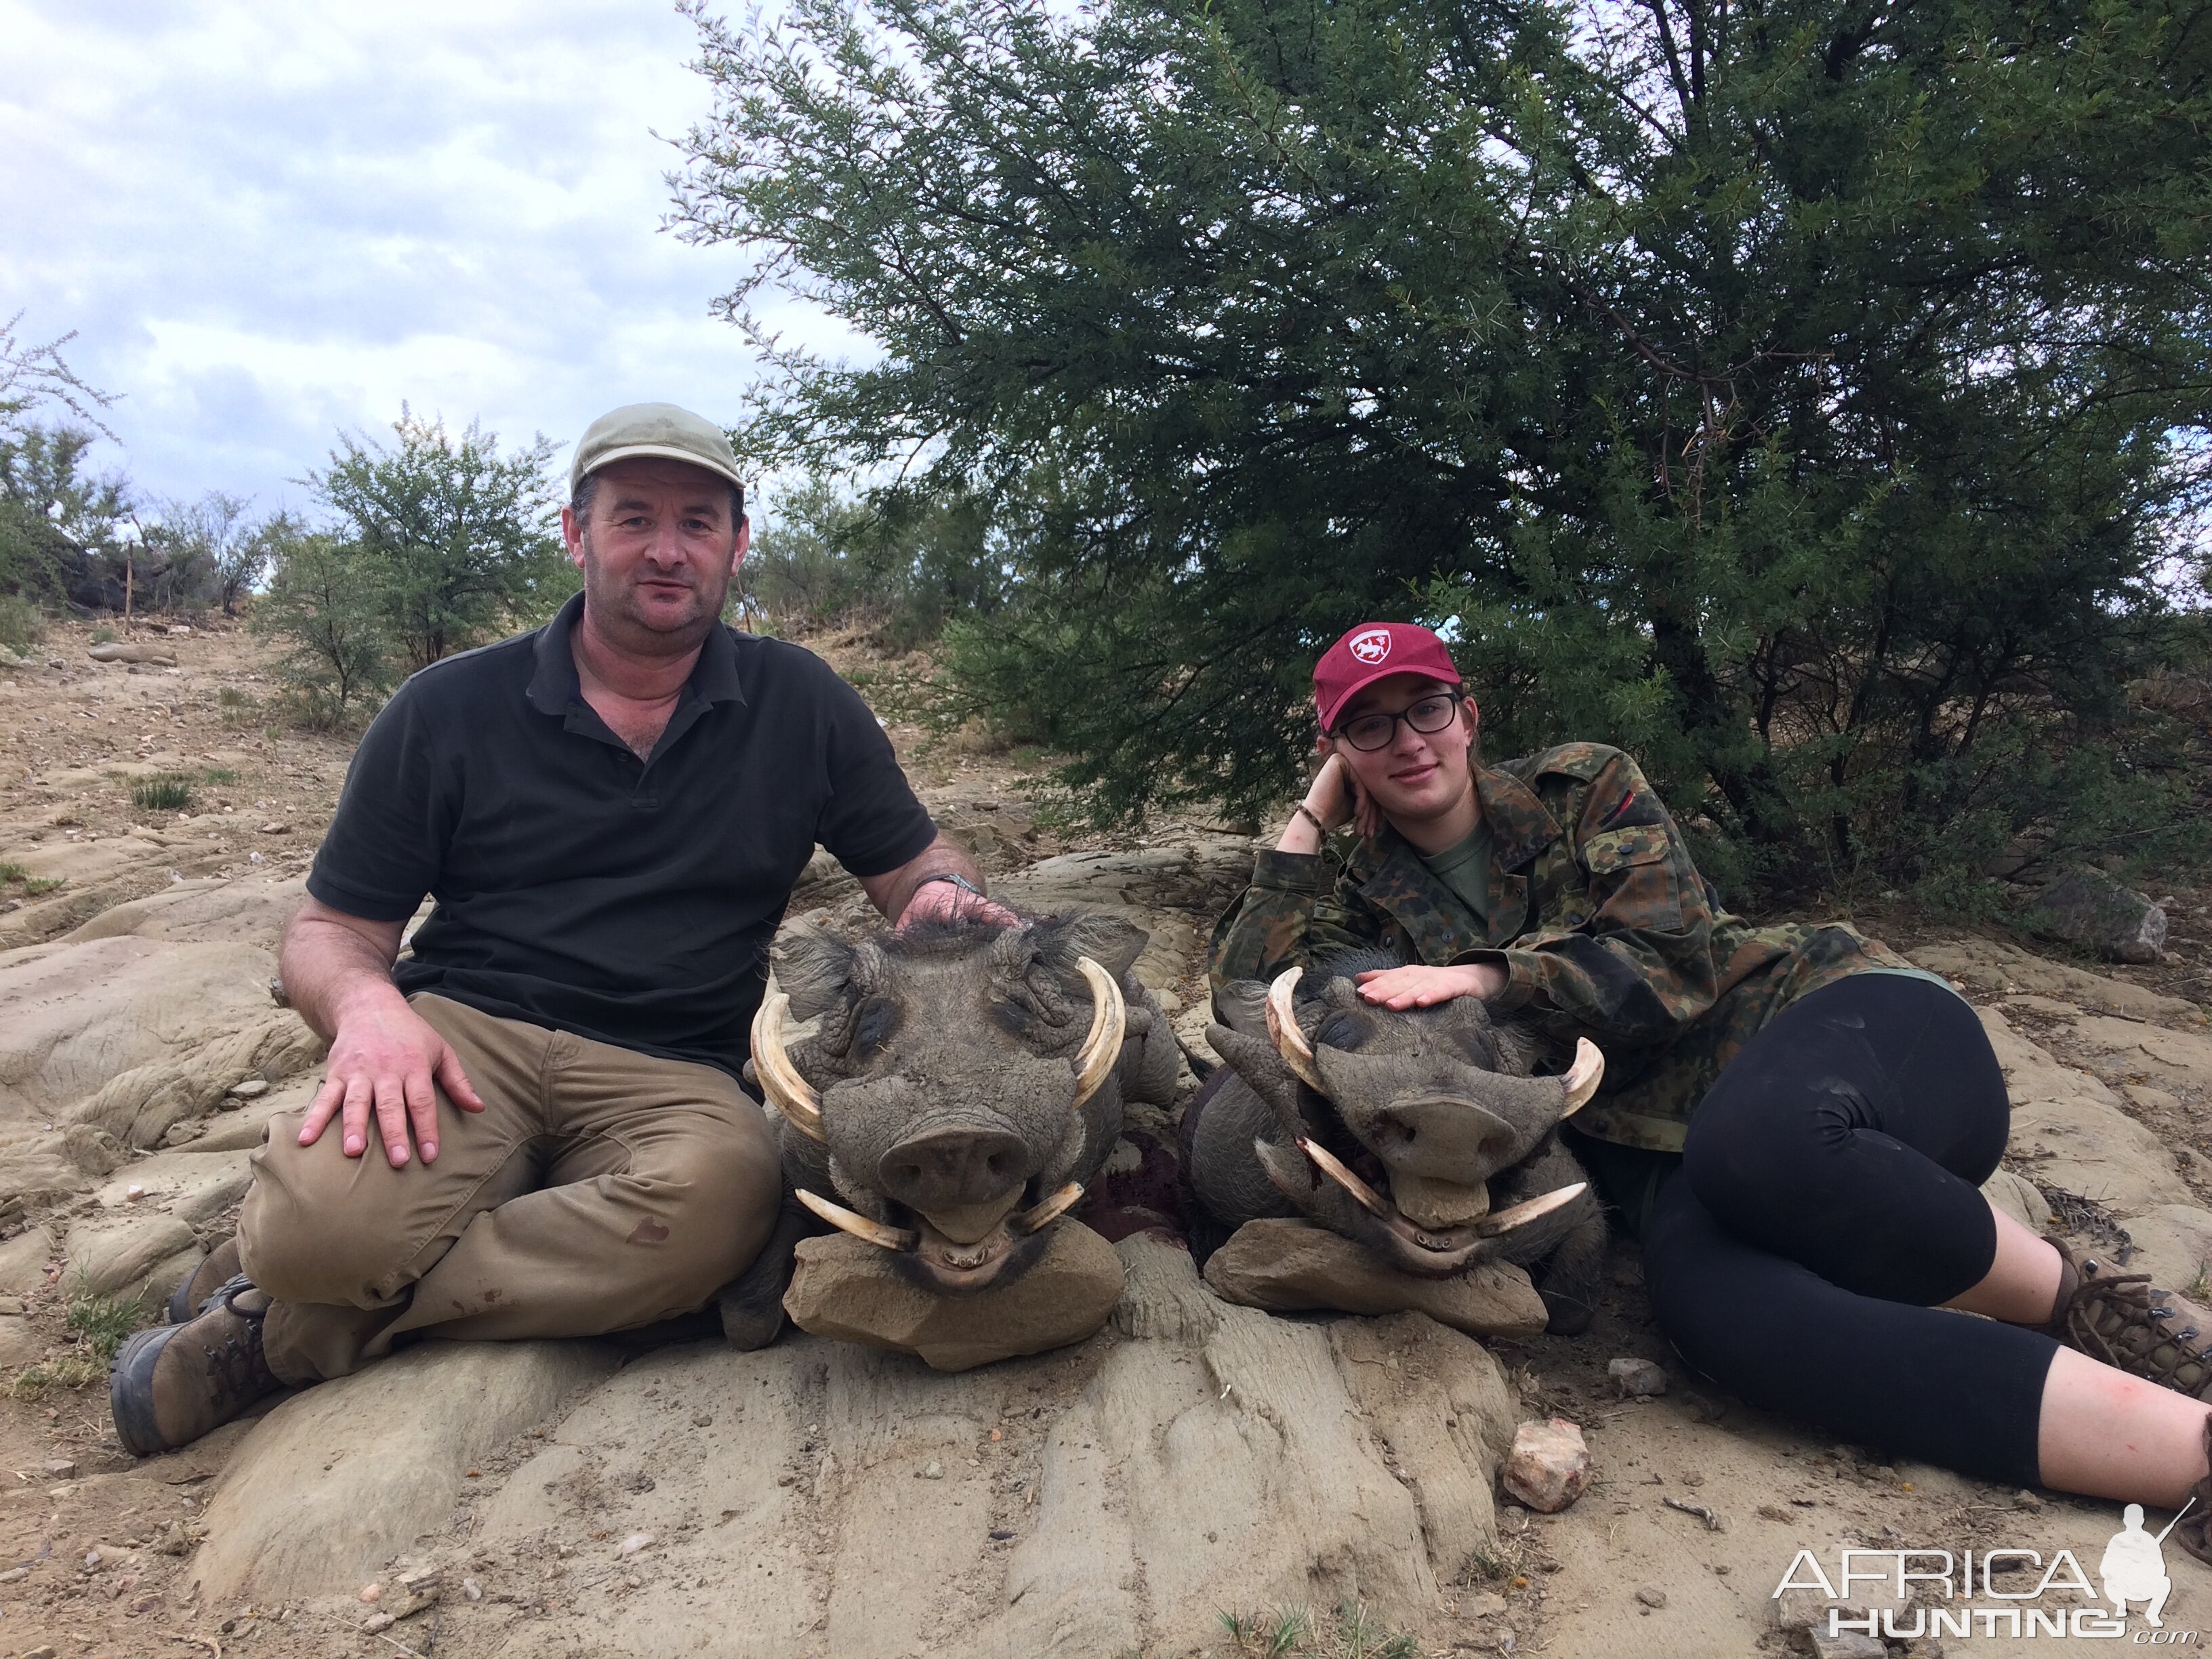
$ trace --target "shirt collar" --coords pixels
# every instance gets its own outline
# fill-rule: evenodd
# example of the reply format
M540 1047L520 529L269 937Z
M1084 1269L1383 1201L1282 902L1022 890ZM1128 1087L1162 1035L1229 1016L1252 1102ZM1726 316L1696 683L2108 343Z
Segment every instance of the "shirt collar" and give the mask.
M553 620L539 629L533 648L536 666L526 695L539 713L563 715L581 694L571 641L572 630L582 616L585 597L580 591L564 603ZM738 673L738 647L733 631L718 621L709 630L687 684L687 691L704 702L744 702Z

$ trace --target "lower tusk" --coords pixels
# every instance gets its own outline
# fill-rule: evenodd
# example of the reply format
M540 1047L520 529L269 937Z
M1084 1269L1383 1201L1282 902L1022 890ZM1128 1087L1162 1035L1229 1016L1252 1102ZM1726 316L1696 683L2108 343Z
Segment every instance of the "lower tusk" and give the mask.
M1587 1038L1578 1038L1575 1059L1571 1068L1563 1079L1566 1095L1566 1103L1562 1120L1579 1110L1594 1095L1603 1075L1605 1063L1601 1051Z
M1362 1206L1378 1218L1388 1219L1393 1213L1392 1208L1369 1186L1326 1149L1304 1137L1297 1137L1297 1145L1323 1173L1342 1188Z
M1085 1188L1079 1183L1070 1182L1027 1212L1008 1218L1007 1230L1018 1237L1034 1234L1060 1218L1082 1199Z
M1300 1079L1318 1093L1326 1094L1310 1046L1295 1018L1292 994L1304 970L1295 967L1285 970L1271 983L1266 1000L1266 1018L1270 1037L1281 1057Z
M1475 1230L1479 1237L1491 1237L1510 1231L1557 1211L1587 1191L1588 1183L1583 1181L1551 1192L1491 1215L1476 1224Z
M919 1246L920 1237L915 1231L891 1227L830 1201L802 1188L794 1193L799 1201L819 1218L842 1231L884 1249L902 1253L913 1251Z

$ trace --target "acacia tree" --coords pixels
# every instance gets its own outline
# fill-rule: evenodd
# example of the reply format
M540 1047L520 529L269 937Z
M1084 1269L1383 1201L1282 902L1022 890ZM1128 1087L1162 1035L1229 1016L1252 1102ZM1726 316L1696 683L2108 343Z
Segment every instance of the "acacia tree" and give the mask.
M341 536L379 573L388 629L410 668L420 668L505 626L535 617L549 592L559 589L568 568L554 526L558 502L549 471L554 445L542 435L512 454L501 455L497 438L473 422L455 439L438 419L422 420L404 405L392 447L366 437L343 433L328 466L305 480L342 526Z
M753 273L722 302L775 367L744 436L763 460L899 471L896 488L987 499L1013 548L1018 602L956 635L965 683L1074 757L1064 775L1109 814L1196 798L1250 808L1285 787L1305 736L1304 671L1328 637L1364 615L1417 615L1459 629L1498 749L1577 734L1636 748L1680 816L1741 854L1736 870L1800 879L1862 863L1906 877L1956 866L2009 836L2142 811L2162 763L2121 693L2166 648L2177 558L2201 533L2212 386L2212 4L1940 0L1645 0L1584 6L1492 0L1107 0L1071 16L1039 0L799 0L775 20L731 30L694 7L716 111L690 137L675 221L692 240L744 246ZM793 292L860 329L881 353L856 365L782 348L752 309L763 290Z

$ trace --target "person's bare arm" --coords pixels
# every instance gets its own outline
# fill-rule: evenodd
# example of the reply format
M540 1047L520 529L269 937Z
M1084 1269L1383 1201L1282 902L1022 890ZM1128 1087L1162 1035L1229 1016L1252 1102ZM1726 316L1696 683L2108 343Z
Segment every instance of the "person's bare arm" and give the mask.
M390 977L404 927L401 921L375 921L339 912L309 896L288 926L281 949L279 969L290 1005L313 1030L331 1041L325 1078L299 1133L300 1145L313 1145L335 1115L342 1115L343 1152L350 1158L364 1152L372 1110L392 1168L404 1166L410 1156L410 1127L424 1163L434 1162L437 1152L436 1082L465 1110L483 1109L451 1046L410 1008Z
M925 917L984 919L1012 927L1019 921L1012 911L947 882L923 882L935 874L957 875L980 890L985 886L983 877L968 854L940 832L933 842L912 860L881 875L860 878L862 887L878 912L901 927Z

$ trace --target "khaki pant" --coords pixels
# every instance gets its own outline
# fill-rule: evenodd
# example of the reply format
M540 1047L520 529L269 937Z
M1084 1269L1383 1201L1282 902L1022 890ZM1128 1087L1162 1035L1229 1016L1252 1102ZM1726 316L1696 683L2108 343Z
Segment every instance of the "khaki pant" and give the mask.
M708 1066L664 1060L480 1012L426 993L410 1002L453 1046L486 1110L463 1113L440 1092L439 1158L392 1169L372 1122L365 1154L347 1158L336 1120L312 1147L296 1144L304 1110L278 1115L252 1160L256 1177L240 1212L239 1241L244 1273L274 1299L263 1329L270 1370L293 1383L344 1376L410 1336L492 1340L605 1334L700 1310L759 1254L776 1219L781 1188L776 1148L762 1111L727 1074Z

